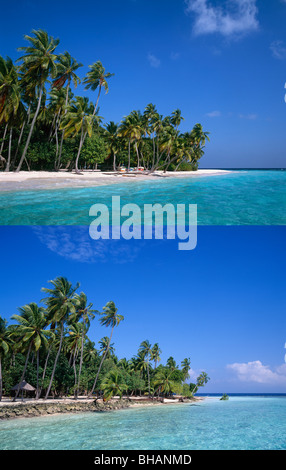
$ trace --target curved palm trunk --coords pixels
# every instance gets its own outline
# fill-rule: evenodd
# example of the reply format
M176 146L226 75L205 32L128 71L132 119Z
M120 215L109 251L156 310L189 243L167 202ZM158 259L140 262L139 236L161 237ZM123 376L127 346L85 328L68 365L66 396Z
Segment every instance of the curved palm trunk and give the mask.
M148 388L149 398L150 396L150 380L149 365L149 358L148 356L147 363L147 370L148 384Z
M108 345L104 354L101 360L99 368L91 391L89 394L89 397L91 397L95 389L98 378L104 361L108 352L110 345L113 332L114 328L113 326L112 328L109 340Z
M9 138L8 156L7 162L5 170L5 172L9 172L10 168L11 158L11 149L12 137L13 129L11 126Z
M36 393L36 401L39 397L39 349L37 352L37 378Z
M2 139L2 141L0 149L0 154L1 156L4 147L4 143L5 141L6 135L8 128L8 122L5 127Z
M140 160L139 153L138 149L137 142L135 142L135 146L137 157L137 168L139 168L140 164Z
M41 386L39 392L39 397L41 396L42 388L43 388L43 384L45 377L48 361L50 355L51 347L50 345L50 348L49 348L45 362L42 378L41 382Z
M25 377L25 375L27 367L29 357L31 349L32 343L30 343L28 350L24 367L22 375L19 383L21 384ZM16 391L15 396L13 399L13 402L15 402L18 396L20 389L19 387Z
M114 153L113 164L113 170L116 171L116 153Z
M18 166L16 170L16 172L19 172L21 168L27 152L31 138L39 111L40 109L43 92L43 84L40 89L40 91L38 101L37 108L32 121L29 133L27 139L21 158Z
M80 174L80 172L78 168L78 163L81 151L84 141L85 137L87 133L83 134L83 128L82 128L80 140L80 142L76 159L75 166L75 170L77 174Z
M131 142L129 139L128 146L128 173L130 170L130 152Z
M77 174L81 174L80 173L78 169L78 161L82 147L84 143L88 132L87 131L83 134L82 132L81 137L80 144L77 157L76 160L75 170ZM98 105L100 95L101 91L101 87L100 85L98 95L95 107L92 115L93 117L95 116Z
M83 359L84 339L84 332L85 320L83 323L83 328L81 342L81 352L79 368L78 378L78 382L77 387L75 391L75 399L77 399L79 394L80 384L81 373L82 369Z
M60 145L58 161L56 157L56 163L55 167L58 172L59 169L61 164L62 150L64 138L64 131L63 129L62 133ZM65 108L64 115L66 115L67 111L68 100L68 96L70 85L70 81L69 79L67 87L66 94Z
M61 350L63 338L63 330L64 324L62 321L61 326L61 331L60 342L59 346L55 360L52 373L50 380L50 381L45 397L45 399L47 399L50 392L55 373L56 367Z

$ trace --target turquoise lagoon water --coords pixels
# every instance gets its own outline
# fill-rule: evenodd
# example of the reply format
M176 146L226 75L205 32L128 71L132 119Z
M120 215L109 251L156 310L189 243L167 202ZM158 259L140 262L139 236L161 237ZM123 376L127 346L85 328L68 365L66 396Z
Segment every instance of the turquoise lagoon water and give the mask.
M286 449L286 396L266 397L230 397L229 401L223 402L212 398L196 404L172 405L123 410L105 413L92 413L61 415L36 418L18 419L11 421L0 422L0 450L23 450L28 449L53 450L176 450L261 450L271 450Z
M89 210L92 204L101 203L111 206L111 196L121 196L121 205L128 203L137 203L142 209L144 204L164 204L168 203L177 204L198 204L198 224L203 225L286 225L286 171L264 170L266 171L248 170L213 176L202 176L175 178L157 178L151 181L129 181L112 185L95 187L38 190L0 191L0 225L89 225L92 219L89 215Z

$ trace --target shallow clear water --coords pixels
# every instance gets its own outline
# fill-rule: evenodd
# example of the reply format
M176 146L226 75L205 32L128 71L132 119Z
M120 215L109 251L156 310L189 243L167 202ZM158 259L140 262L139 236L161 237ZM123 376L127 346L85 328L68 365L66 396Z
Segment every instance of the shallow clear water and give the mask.
M75 415L61 415L37 418L19 419L11 421L0 422L0 449L21 450L25 449L94 450L201 450L207 449L222 450L234 449L243 450L286 449L286 397L231 397L229 401L222 402L217 399L209 399L194 405L190 404L173 405L122 410L106 413L87 413Z
M128 203L137 203L142 209L144 204L162 204L171 203L175 205L179 204L198 204L198 224L204 225L286 225L286 171L278 171L268 170L264 171L250 170L247 171L237 171L228 174L211 176L197 176L185 178L165 178L148 181L134 182L129 181L124 184L117 184L97 187L43 190L25 190L9 192L0 192L0 225L89 225L93 219L89 214L89 210L92 204L102 203L111 208L111 196L121 196L121 205Z

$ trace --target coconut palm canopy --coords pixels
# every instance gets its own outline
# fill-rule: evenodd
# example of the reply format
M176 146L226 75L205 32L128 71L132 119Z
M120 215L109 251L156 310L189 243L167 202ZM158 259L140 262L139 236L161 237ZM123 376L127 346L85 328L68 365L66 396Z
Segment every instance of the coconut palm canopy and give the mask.
M143 111L133 110L118 123L113 122L101 124L103 118L99 116L99 103L102 89L107 94L115 74L108 72L99 60L88 66L88 70L82 80L77 76L78 69L84 66L67 52L58 53L59 40L42 30L33 30L30 35L24 35L27 45L18 49L22 55L14 63L10 57L0 57L0 155L2 155L2 167L5 171L36 170L58 170L62 168L74 169L78 174L84 168L93 168L100 164L103 169L128 167L128 171L135 167L153 172L158 169L169 170L183 169L196 170L200 159L204 153L205 142L210 139L199 123L187 133L180 133L179 127L184 120L180 109L176 109L168 116L161 115L153 103L148 104ZM93 101L85 96L80 96L80 83L84 94L87 89Z
M95 309L84 292L77 293L80 283L73 285L67 278L60 276L49 282L50 286L41 289L47 296L41 300L43 307L33 302L18 308L19 314L12 315L11 320L16 323L9 324L0 317L0 397L9 395L11 390L15 391L14 402L21 391L35 391L35 398L61 397L74 395L75 400L80 396L92 397L103 394L106 401L116 395L148 395L152 399L170 395L174 393L184 396L191 396L190 386L185 382L190 366L190 358L184 358L179 367L173 357L169 357L165 366L161 362L161 350L158 343L152 345L147 338L139 346L137 354L131 358L118 358L113 340L125 319L114 302L110 300L100 311ZM94 327L90 328L98 314L97 329L102 328L110 333L100 340L98 349L87 335ZM196 384L192 384L192 390L196 390L206 384L210 378L203 371L198 378Z

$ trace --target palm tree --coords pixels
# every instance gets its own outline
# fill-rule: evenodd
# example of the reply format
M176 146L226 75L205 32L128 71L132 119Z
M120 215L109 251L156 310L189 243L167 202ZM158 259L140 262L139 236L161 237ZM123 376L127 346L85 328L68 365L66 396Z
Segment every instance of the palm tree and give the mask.
M23 70L25 79L33 83L32 87L38 89L38 100L36 109L31 123L30 128L24 149L16 171L19 172L21 168L28 149L31 138L38 115L40 110L45 84L49 76L55 76L57 71L56 64L56 56L54 52L59 43L59 39L55 39L42 30L33 30L32 32L33 36L25 35L25 38L31 45L19 48L20 51L24 51L25 55L18 60L23 62L20 67L20 71Z
M115 352L114 343L110 343L109 345L109 338L108 336L104 336L99 342L100 349L99 350L99 354L105 354L106 350L107 351L106 358L110 358Z
M158 343L155 343L151 351L151 360L154 360L155 364L155 370L157 367L158 361L159 363L161 359L160 356L161 352L162 352L160 348L159 347Z
M75 73L77 69L84 65L80 63L78 63L67 51L63 54L58 55L57 60L57 75L53 82L52 86L58 90L61 90L67 82L65 93L65 102L64 115L67 113L69 96L71 81L75 88L81 83L80 78ZM56 169L59 169L61 160L63 143L64 137L64 130L62 133L59 151L59 155L58 160L56 164Z
M102 88L103 86L107 95L109 89L107 80L115 75L113 73L105 72L105 69L100 61L97 62L89 66L90 70L87 74L83 81L85 85L85 89L90 89L94 92L98 88L98 95L93 114L95 116L97 109Z
M163 393L167 395L171 393L175 386L175 382L172 380L172 376L174 371L166 368L164 368L156 373L154 384L155 389L157 392L159 397L160 393Z
M167 359L167 361L166 366L171 369L176 369L177 367L175 359L171 356Z
M176 109L171 115L171 117L170 121L172 125L174 125L177 131L179 126L180 125L182 120L184 120L184 117L183 119L181 111L180 109Z
M147 339L140 344L139 350L142 354L147 360L147 371L148 383L148 387L149 397L150 395L150 371L149 360L151 356L152 358L152 348L150 343Z
M74 102L71 105L61 124L60 128L64 130L64 137L72 136L74 137L80 134L80 138L78 150L75 163L75 170L77 174L81 174L78 168L79 159L86 135L92 136L94 118L92 112L92 106L89 102L88 98L78 96Z
M104 392L104 398L105 400L109 400L112 396L119 395L121 399L124 390L125 392L128 388L128 385L125 383L123 378L119 371L115 369L116 370L111 370L104 378L101 385L102 389Z
M72 323L72 317L70 317L68 332L69 336L65 340L65 347L68 352L70 352L70 365L72 362L72 366L74 371L74 394L76 399L77 376L76 367L76 362L78 357L79 349L80 351L81 340L84 330L83 324L78 322Z
M48 319L54 328L54 326L58 325L60 329L60 336L59 345L54 364L48 388L46 394L45 399L47 399L51 388L57 364L62 346L63 339L64 325L69 319L71 314L75 314L75 305L74 294L79 286L78 282L74 287L65 277L57 277L56 279L49 281L53 286L53 288L42 288L42 291L50 295L42 301L47 305Z
M128 139L128 172L130 171L131 147L131 143L135 142L135 146L138 157L138 151L137 142L141 139L142 133L142 126L138 117L140 116L133 111L130 115L125 117L120 126L118 130L118 136ZM139 165L139 159L138 161L138 167Z
M108 148L108 152L113 155L113 170L116 171L116 160L117 152L118 154L120 148L119 145L118 130L119 126L114 121L110 121L105 127L104 136L107 143Z
M21 100L19 80L17 69L14 65L11 59L7 56L6 60L0 56L0 124L4 122L8 122L11 116L11 115L15 115L18 108Z
M77 398L79 393L81 373L82 369L84 349L84 338L90 326L90 320L93 320L95 317L95 313L99 312L93 309L92 310L93 303L87 303L87 296L82 292L78 295L77 293L74 297L76 308L76 316L78 320L82 319L82 325L81 346L81 350L79 370L77 387L75 390L75 398Z
M184 382L189 376L188 371L189 373L191 361L190 358L185 358L181 363L182 368L182 372L184 376Z
M144 112L144 116L146 121L145 133L148 135L152 134L153 150L153 160L152 167L155 166L155 130L154 123L156 122L156 118L158 115L155 105L151 103L149 103L145 108Z
M16 314L12 316L12 319L17 321L19 324L16 329L16 334L21 337L22 346L29 345L27 359L32 349L36 352L37 360L37 375L36 400L39 396L39 352L42 345L47 350L48 339L51 335L51 332L46 330L47 322L46 310L42 307L40 307L35 303L31 303L19 308L19 315ZM28 359L22 374L21 382L24 380ZM15 398L17 397L19 390L18 388Z
M0 316L0 402L2 399L3 388L2 367L2 358L8 353L9 349L9 333L6 326L7 326L7 321L3 319Z
M111 333L109 337L109 342L104 354L103 354L93 386L91 391L89 395L90 396L92 395L95 389L98 378L104 361L108 352L110 346L114 328L120 324L120 322L124 320L124 316L120 315L116 312L119 310L115 307L114 301L109 301L103 309L102 316L100 320L101 325L107 327L111 326Z
M0 56L0 125L5 124L3 137L0 149L0 156L2 153L8 128L10 128L8 150L8 159L7 159L5 171L9 171L11 160L11 150L13 127L17 125L21 122L23 110L24 108L21 102L21 96L19 80L17 69L14 65L11 59L7 56L6 60Z

